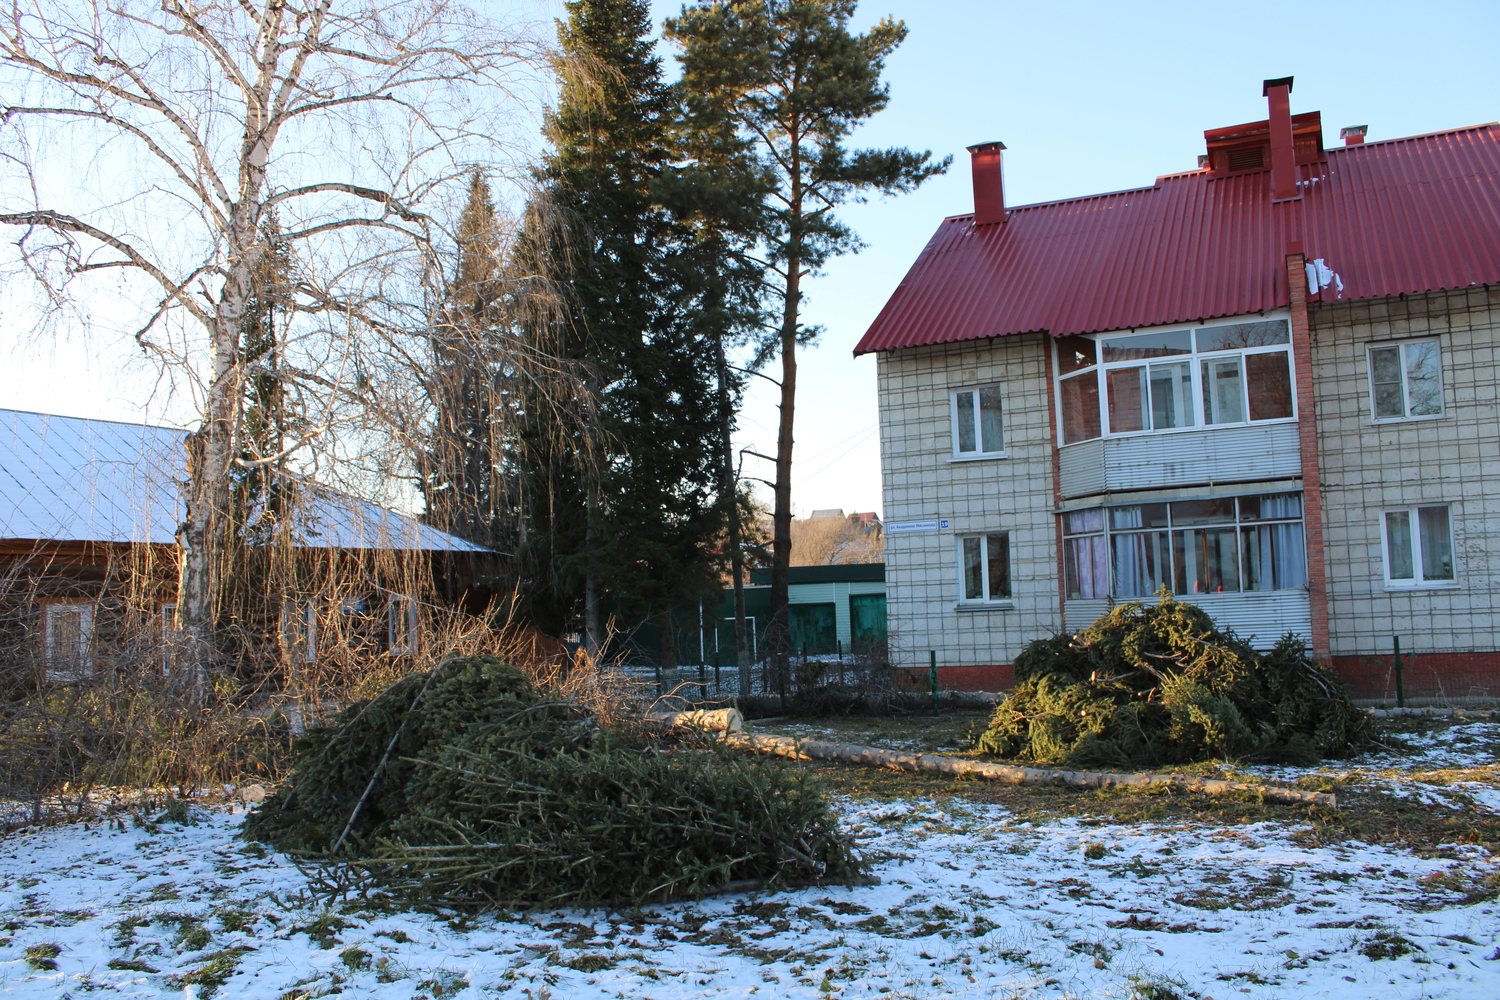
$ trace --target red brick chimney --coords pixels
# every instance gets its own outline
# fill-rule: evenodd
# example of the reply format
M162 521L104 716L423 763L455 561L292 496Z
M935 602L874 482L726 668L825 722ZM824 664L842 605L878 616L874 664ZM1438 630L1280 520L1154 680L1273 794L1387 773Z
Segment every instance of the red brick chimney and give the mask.
M1002 151L1006 149L1003 143L995 141L970 146L974 200L974 225L981 225L1006 222L1006 213L1003 192L1002 167Z
M1341 128L1340 135L1343 138L1345 147L1364 143L1366 134L1368 129L1367 125L1361 125Z
M1289 97L1292 87L1293 77L1265 80L1262 93L1268 98L1271 163L1272 202L1300 199L1301 195L1297 185L1297 168Z

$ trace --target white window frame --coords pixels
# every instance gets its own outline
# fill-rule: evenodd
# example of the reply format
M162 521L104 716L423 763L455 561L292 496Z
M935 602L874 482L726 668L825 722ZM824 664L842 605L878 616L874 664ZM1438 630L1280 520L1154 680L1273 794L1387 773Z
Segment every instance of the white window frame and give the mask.
M160 607L160 637L162 653L162 669L164 674L172 674L173 653L180 638L181 630L176 627L176 618L177 602L163 602Z
M69 683L82 680L91 675L94 667L92 649L95 610L93 601L57 600L43 604L43 638L42 656L47 683ZM65 611L79 614L78 647L75 655L69 657L66 664L53 659L54 617Z
M283 600L279 623L282 648L289 661L296 663L315 663L317 656L317 617L316 602L290 599Z
M952 388L949 392L951 461L967 461L1001 459L1006 458L1005 443L1006 434L1004 396L999 383L990 382ZM1000 400L1000 449L991 451L983 450L983 424L979 393L983 390L993 388ZM960 434L960 423L958 397L964 393L974 393L974 429L976 451L964 452L959 450Z
M420 647L420 628L417 601L413 596L401 594L391 594L388 599L386 621L387 628L388 652L392 655L412 655L418 652Z
M997 529L989 531L973 532L955 536L956 577L958 598L957 605L961 608L1005 608L1014 606L1014 562L1009 529ZM990 593L988 538L995 535L1004 536L1007 550L1007 584L1012 596L993 597ZM980 543L980 565L982 569L982 596L978 598L965 597L965 568L964 541L978 539Z
M1380 513L1378 528L1381 540L1383 576L1386 590L1419 590L1452 589L1459 587L1458 551L1454 535L1455 505L1448 503L1419 503L1406 506L1385 508ZM1422 558L1420 524L1420 509L1445 508L1448 514L1448 542L1453 574L1453 579L1426 580L1422 574ZM1393 578L1391 572L1391 557L1389 531L1387 527L1387 516L1393 513L1407 513L1412 559L1412 578Z
M1438 336L1368 344L1366 349L1367 379L1370 417L1373 423L1390 423L1441 419L1447 416L1442 343ZM1408 348L1423 344L1433 344L1437 351L1438 393L1440 408L1436 414L1411 414L1410 390L1407 375L1406 352ZM1376 410L1374 352L1383 349L1397 349L1400 363L1403 409L1402 416L1379 416Z
M1297 422L1299 418L1296 359L1291 340L1290 314L1278 309L1265 314L1221 318L1198 323L1136 328L1084 335L1096 343L1096 362L1092 367L1062 376L1059 338L1052 338L1053 364L1053 402L1055 407L1058 445L1064 447L1105 439L1115 439ZM1194 425L1113 432L1109 424L1109 389L1107 372L1120 369L1166 364L1188 363L1190 372ZM1249 389L1245 358L1253 354L1285 353L1287 360L1291 409L1291 416L1256 420L1249 419ZM1240 358L1242 383L1244 387L1245 419L1237 422L1206 423L1202 382L1204 361ZM1062 383L1079 378L1097 380L1100 437L1069 443L1063 441L1064 413ZM1203 352L1197 350L1198 331L1237 324L1284 321L1288 329L1288 342L1284 344ZM1103 341L1136 335L1168 334L1187 332L1193 349L1188 353L1151 359L1134 359L1107 362L1103 360ZM1150 408L1148 400L1144 405L1148 413Z

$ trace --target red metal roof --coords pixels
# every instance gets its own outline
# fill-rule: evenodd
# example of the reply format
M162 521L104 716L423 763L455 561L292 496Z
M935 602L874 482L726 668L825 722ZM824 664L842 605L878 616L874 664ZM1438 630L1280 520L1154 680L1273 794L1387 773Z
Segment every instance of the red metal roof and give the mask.
M1218 176L1206 170L1161 177L1153 187L1011 208L1006 223L973 227L971 214L945 219L856 348L856 354L1033 332L1068 335L1252 313L1289 304L1284 261L1288 241L1302 241L1308 260L1321 259L1340 279L1321 291L1322 300L1347 300L1500 283L1500 123L1330 149L1326 161L1299 166L1301 199L1272 204L1268 170Z

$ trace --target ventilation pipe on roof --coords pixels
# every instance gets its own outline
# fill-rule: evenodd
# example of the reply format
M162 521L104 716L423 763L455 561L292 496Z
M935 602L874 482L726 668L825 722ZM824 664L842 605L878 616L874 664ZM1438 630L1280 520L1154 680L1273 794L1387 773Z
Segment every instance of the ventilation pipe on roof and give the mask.
M1002 151L1007 149L1002 142L995 141L970 146L974 200L974 225L1006 222L1006 215L1003 192L1002 167Z
M1340 135L1343 138L1345 147L1364 143L1366 134L1368 129L1368 125L1361 125L1341 128Z
M1268 98L1271 166L1272 200L1275 202L1300 198L1297 183L1297 172L1289 96L1292 88L1293 77L1265 80L1262 94Z

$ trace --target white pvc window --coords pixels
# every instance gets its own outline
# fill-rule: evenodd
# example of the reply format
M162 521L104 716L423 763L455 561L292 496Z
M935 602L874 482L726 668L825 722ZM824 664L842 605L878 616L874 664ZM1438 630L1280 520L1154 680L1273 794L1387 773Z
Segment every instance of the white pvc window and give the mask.
M1056 342L1057 387L1062 445L1094 438L1234 425L1296 418L1289 321L1279 318L1229 322L1170 330L1064 337Z
M92 673L91 647L94 622L94 610L91 602L57 602L43 605L43 649L47 681L61 683L79 680Z
M417 652L419 644L419 628L417 602L411 597L406 595L392 595L387 606L388 651L395 655L409 655Z
M959 593L963 602L982 602L1009 601L1011 597L1010 560L1008 531L958 538L959 578Z
M1383 532L1386 581L1394 587L1445 586L1455 583L1454 550L1449 506L1444 505L1412 507L1385 511L1383 515Z
M1065 599L1146 598L1164 585L1178 595L1291 590L1306 588L1307 579L1301 494L1288 493L1137 504L1068 512L1063 515Z
M951 414L953 445L953 454L957 457L977 457L1003 454L1003 436L1000 389L998 385L987 385L957 390L951 394Z
M1443 393L1440 349L1437 340L1424 340L1391 345L1376 346L1369 349L1369 362L1372 414L1376 420L1433 417L1443 415Z

